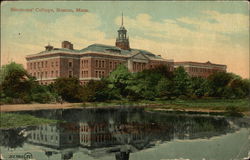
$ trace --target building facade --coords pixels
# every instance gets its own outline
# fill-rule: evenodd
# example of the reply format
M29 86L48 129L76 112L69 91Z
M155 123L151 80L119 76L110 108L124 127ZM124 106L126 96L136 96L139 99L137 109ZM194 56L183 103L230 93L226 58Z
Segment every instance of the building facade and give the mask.
M120 64L126 65L131 72L138 72L147 69L153 68L160 65L167 65L173 71L173 60L168 60L164 59L160 56L144 50L130 48L129 39L127 35L127 31L123 25L123 19L122 24L118 31L118 35L116 41L115 46L112 46L100 44L93 44L87 47L80 50L74 49L72 43L68 41L63 41L61 48L55 48L50 45L45 46L45 50L39 53L31 55L26 56L27 64L27 70L32 76L36 77L40 84L49 84L53 82L56 78L61 77L78 77L82 85L91 80L99 80L103 77L107 76Z
M201 77L206 78L210 75L216 72L226 72L227 67L226 65L218 64L214 64L208 61L209 62L202 63L196 62L187 61L183 62L175 62L174 64L174 68L176 68L180 66L184 67L185 71L192 77Z

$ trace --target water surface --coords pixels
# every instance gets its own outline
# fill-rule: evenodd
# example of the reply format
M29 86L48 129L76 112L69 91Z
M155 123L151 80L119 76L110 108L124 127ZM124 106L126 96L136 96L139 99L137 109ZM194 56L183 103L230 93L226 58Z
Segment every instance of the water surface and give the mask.
M60 120L55 124L49 124L1 130L1 151L4 158L24 159L29 156L37 160L94 160L98 159L103 160L165 160L175 159L210 160L219 160L242 159L247 156L250 149L250 134L249 119L245 118L231 118L219 116L180 114L146 112L143 109L124 107L104 109L77 109L30 111L17 112L20 114L29 114L40 117Z

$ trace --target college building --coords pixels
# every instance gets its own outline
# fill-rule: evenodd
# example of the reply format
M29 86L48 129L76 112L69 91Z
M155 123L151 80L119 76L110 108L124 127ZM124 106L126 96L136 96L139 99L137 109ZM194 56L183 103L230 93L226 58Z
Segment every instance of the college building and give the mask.
M59 77L77 77L82 85L91 80L99 80L103 77L107 76L120 64L126 65L130 72L139 72L145 69L149 69L154 68L160 65L165 65L172 71L179 66L183 66L190 76L200 76L205 78L217 71L226 71L226 65L214 64L210 63L209 61L205 63L191 62L178 62L174 63L174 61L162 58L161 55L157 55L145 50L130 48L129 39L127 35L127 31L123 24L123 18L121 26L118 30L118 35L114 46L99 44L93 44L85 48L79 50L75 49L72 43L68 41L63 41L61 44L61 48L55 48L50 45L45 46L45 50L39 53L26 56L28 73L35 77L40 84L46 85L51 83Z
M201 77L206 78L210 75L216 72L226 72L227 67L226 65L218 64L214 64L208 61L204 63L197 62L185 61L183 62L175 62L174 64L174 68L176 68L180 66L184 67L185 71L192 77Z
M130 72L138 72L147 69L153 68L160 65L167 65L171 71L174 69L173 60L169 60L165 59L160 56L144 50L138 49L134 49L130 48L129 39L127 35L127 31L123 25L123 19L122 24L118 31L118 35L116 39L115 46L112 46L100 44L93 44L87 47L80 50L75 49L72 43L68 41L63 41L60 48L55 48L50 45L45 46L45 50L39 53L26 56L28 73L37 78L40 84L49 84L53 82L56 78L61 77L75 77L79 78L81 84L84 84L90 80L99 80L103 77L108 76L119 64L123 64L127 66Z

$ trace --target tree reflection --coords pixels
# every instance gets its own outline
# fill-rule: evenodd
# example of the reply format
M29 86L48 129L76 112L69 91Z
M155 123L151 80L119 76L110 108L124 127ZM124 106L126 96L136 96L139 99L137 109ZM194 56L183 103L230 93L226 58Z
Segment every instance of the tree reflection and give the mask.
M6 130L0 130L0 145L5 147L9 149L12 148L22 147L27 138L27 136L25 134L25 130L23 129L10 129Z

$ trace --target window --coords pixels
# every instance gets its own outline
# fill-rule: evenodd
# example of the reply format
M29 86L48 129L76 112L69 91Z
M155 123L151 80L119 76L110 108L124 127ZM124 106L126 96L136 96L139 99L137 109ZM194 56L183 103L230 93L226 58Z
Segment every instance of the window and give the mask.
M71 78L73 76L72 71L69 71L69 77Z
M30 69L32 69L32 63L30 63Z
M36 62L34 62L34 69L36 69Z
M84 71L82 71L82 73L81 77L84 77Z
M37 140L39 140L40 139L38 133L37 136Z
M72 62L70 62L68 63L69 67L72 67Z
M58 77L58 71L56 71L56 77Z
M95 63L95 67L98 67L98 60L96 60Z
M98 76L99 79L101 76L101 71L99 71Z
M104 64L105 64L103 60L102 62L102 68L104 68Z
M47 78L47 70L45 73L45 78Z
M36 135L37 134L33 133L33 139L36 139Z
M103 67L100 65L102 65L100 60L99 62L98 60L99 66L99 68Z
M112 62L110 62L110 69L112 69Z
M54 71L51 71L51 77L55 76L54 75Z
M51 62L51 67L54 67L54 62Z
M40 74L41 73L37 72L37 76L39 79Z
M42 61L41 63L41 68L45 67L44 66L44 63Z
M68 141L72 141L72 135L69 135L68 139L70 140Z
M88 67L88 60L86 60L86 67Z
M95 77L98 78L98 71L96 71Z
M56 66L58 66L58 61L56 61Z
M45 61L45 66L47 69L47 61Z

